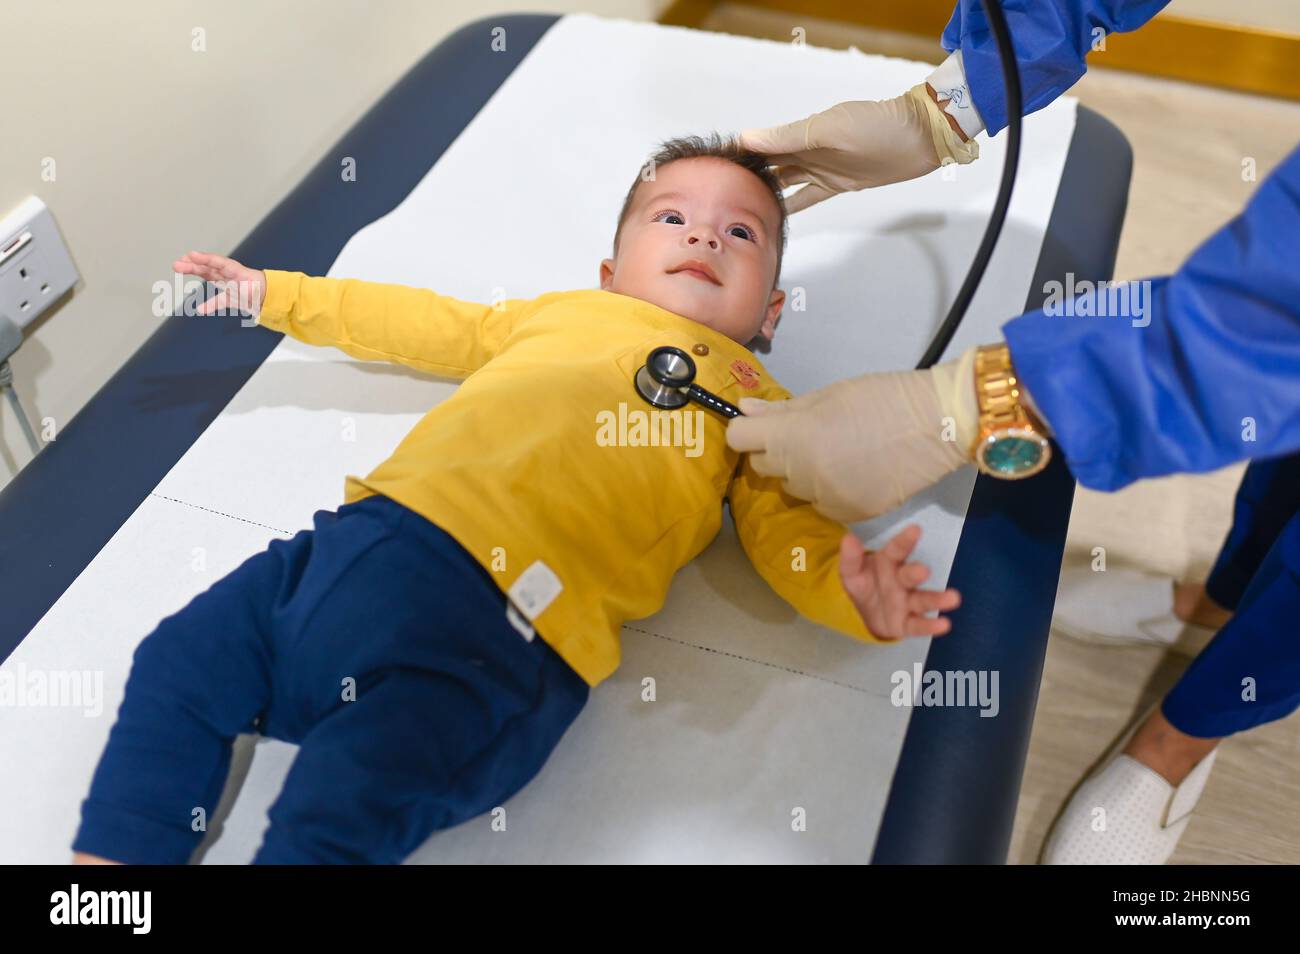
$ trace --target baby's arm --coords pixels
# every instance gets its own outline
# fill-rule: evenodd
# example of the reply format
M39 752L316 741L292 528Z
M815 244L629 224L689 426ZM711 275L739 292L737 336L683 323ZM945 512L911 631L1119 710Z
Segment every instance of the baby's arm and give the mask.
M206 253L192 252L173 263L174 270L221 284L224 290L200 307L199 314L210 314L227 303L247 311L262 325L312 345L331 346L362 360L386 360L442 376L463 379L493 358L530 301L515 298L490 305L463 301L425 289L393 284L310 276L300 272L250 269L231 259Z
M732 515L741 543L753 566L777 593L805 617L863 641L886 642L909 636L943 635L951 626L947 618L928 619L924 613L956 609L961 599L955 589L938 592L917 589L930 573L922 563L904 563L919 538L919 528L913 525L900 532L879 551L866 551L855 534L839 523L822 516L809 503L790 496L782 488L780 478L759 476L745 456L728 492Z

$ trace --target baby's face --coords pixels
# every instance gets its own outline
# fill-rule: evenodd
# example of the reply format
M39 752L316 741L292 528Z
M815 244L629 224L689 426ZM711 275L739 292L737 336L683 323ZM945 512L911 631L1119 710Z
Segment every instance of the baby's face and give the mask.
M681 159L657 168L655 180L641 182L622 229L617 256L600 263L600 288L641 299L710 327L745 345L758 335L770 340L786 294L773 287L779 236L779 213L774 196L754 174L730 161L713 157ZM682 267L693 260L712 272L713 278Z

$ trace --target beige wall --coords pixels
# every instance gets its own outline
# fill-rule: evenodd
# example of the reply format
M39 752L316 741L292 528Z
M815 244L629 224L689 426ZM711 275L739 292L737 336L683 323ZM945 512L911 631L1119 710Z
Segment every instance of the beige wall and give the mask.
M1300 35L1300 4L1295 0L1172 0L1164 12L1183 17L1221 22L1229 24L1265 28Z
M0 217L33 193L51 208L83 279L68 300L27 328L27 340L11 360L18 392L37 432L44 417L64 426L158 326L150 310L153 282L171 279L171 261L191 248L229 253L359 117L419 58L457 27L499 13L584 11L622 19L654 20L667 0L575 0L532 3L455 0L191 0L61 0L55 4L4 1L0 69L8 111L0 156ZM0 487L31 458L30 451L7 399L0 408ZM193 28L206 30L206 52L191 51ZM42 164L47 157L55 159L55 181L43 181Z

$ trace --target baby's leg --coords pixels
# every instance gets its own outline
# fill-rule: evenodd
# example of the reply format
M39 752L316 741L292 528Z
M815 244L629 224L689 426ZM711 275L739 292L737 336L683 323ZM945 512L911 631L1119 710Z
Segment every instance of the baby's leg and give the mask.
M309 530L288 541L275 541L164 621L137 647L121 706L82 806L81 825L71 847L84 863L94 859L130 863L185 863L201 841L228 774L234 736L252 730L255 718L270 704L271 652L268 617L286 566L306 543Z
M449 672L405 668L386 671L378 683L359 689L356 701L343 704L306 734L280 795L269 811L271 824L254 864L352 863L400 863L437 829L449 827L494 809L522 788L540 769L589 696L588 686L540 638L525 651L542 655L541 666L522 664L515 674L526 673L525 682L495 676L493 663L475 659Z

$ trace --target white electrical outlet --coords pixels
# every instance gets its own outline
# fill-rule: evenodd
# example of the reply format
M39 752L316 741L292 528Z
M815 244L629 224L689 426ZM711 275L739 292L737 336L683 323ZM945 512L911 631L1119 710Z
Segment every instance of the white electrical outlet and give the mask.
M0 222L0 313L21 328L32 322L78 281L79 275L50 211L38 197L30 196Z

